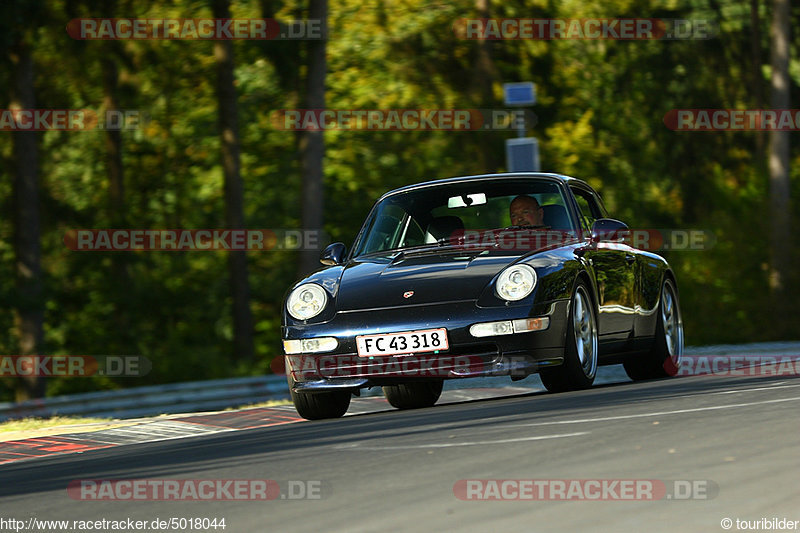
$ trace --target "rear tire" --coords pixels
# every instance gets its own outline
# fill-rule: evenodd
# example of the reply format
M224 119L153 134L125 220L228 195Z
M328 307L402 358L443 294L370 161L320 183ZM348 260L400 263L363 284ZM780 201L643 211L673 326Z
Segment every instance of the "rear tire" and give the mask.
M388 385L382 387L384 395L389 403L394 407L400 409L411 409L429 407L433 406L438 400L443 388L443 380L436 381L414 382L395 385Z
M541 369L539 374L543 384L548 391L553 393L590 388L595 378L598 364L598 333L596 311L588 288L585 282L580 280L576 285L569 307L569 316L563 365Z
M668 377L676 375L679 369L683 350L683 326L675 284L671 279L666 278L662 286L661 298L659 304L655 338L651 349L649 353L630 358L623 363L626 372L631 379L635 381Z
M351 395L350 391L319 392L311 393L299 393L293 391L290 383L290 394L296 410L300 416L308 420L315 420L341 417L346 413L350 403Z

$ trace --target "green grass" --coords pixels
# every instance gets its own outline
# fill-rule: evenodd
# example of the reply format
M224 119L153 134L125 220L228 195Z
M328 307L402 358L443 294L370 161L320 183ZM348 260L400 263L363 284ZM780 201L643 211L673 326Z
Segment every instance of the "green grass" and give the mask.
M112 419L96 418L84 418L62 417L57 416L50 418L28 418L0 423L0 433L5 432L27 431L36 430L60 426L108 422Z
M111 422L113 419L105 418L88 418L76 417L57 416L50 418L27 418L18 420L14 420L0 423L0 433L28 431L34 431L61 426L86 425L107 422ZM226 411L237 409L264 407L272 407L282 405L291 405L292 402L288 400L272 400L270 401L247 405L235 408L228 408ZM125 424L125 421L114 421L117 423Z

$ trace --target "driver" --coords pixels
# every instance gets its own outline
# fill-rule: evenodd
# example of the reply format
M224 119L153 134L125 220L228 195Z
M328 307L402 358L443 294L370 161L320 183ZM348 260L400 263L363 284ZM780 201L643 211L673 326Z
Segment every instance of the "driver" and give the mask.
M509 204L511 224L515 226L544 226L544 220L543 222L544 211L535 198L524 195L519 195Z

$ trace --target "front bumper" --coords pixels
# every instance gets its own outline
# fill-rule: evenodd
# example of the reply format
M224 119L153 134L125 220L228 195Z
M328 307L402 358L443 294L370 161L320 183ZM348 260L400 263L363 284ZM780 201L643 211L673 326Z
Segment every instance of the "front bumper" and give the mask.
M331 320L316 324L285 326L282 337L287 340L327 337L336 337L339 346L331 353L286 355L286 372L294 392L308 392L363 388L416 380L445 379L508 375L515 379L521 379L543 367L562 364L567 321L568 299L537 304L533 308L520 306L481 308L473 301L452 302L373 310L337 312ZM361 335L443 328L447 329L449 349L443 352L381 357L358 357L355 336ZM549 325L546 330L478 338L471 335L468 329L475 323L544 317L549 317Z

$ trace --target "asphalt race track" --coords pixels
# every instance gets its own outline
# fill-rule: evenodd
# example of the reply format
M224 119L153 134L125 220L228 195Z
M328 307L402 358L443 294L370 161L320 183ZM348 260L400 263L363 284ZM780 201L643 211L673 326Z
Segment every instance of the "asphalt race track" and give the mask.
M794 377L717 376L705 375L644 382L600 385L590 390L553 395L538 392L411 411L387 411L326 421L299 423L125 446L8 464L0 467L0 508L4 517L51 520L144 520L205 517L225 519L225 532L290 531L723 531L722 519L740 520L779 519L800 520L800 381ZM72 498L66 489L71 480L130 479L251 479L277 480L282 496L268 501L84 501ZM645 480L665 488L654 498L614 499L613 489L605 500L551 497L545 500L479 501L462 499L467 480ZM483 482L471 497L498 496ZM299 486L320 498L295 500Z

